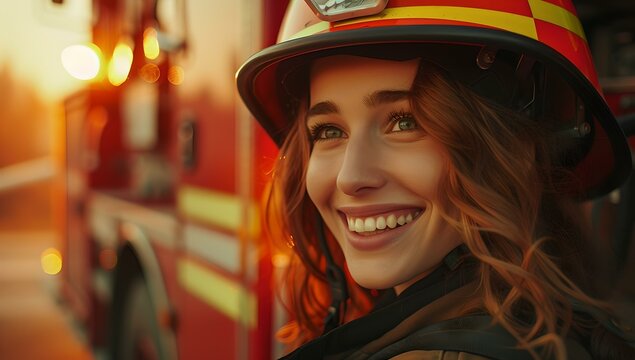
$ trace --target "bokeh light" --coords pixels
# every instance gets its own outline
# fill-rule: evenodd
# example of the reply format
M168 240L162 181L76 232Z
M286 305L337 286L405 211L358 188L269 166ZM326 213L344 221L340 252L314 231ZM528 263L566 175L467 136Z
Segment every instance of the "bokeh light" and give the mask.
M145 81L149 83L153 83L157 81L159 79L160 75L160 70L158 66L152 63L146 63L140 70L139 74L141 78Z
M61 53L61 61L64 68L70 75L77 79L84 80L90 80L96 77L100 71L101 61L101 53L98 47L94 44L86 45L78 45L67 46Z
M177 65L173 65L175 66L171 66L168 70L167 78L170 83L174 85L179 85L183 83L184 77L184 71L182 67Z
M42 252L41 259L41 264L43 271L47 274L52 275L56 275L61 271L62 267L62 258L61 254L57 249L53 248L49 248Z
M133 53L131 47L123 42L119 42L116 46L113 52L113 55L108 68L108 78L111 84L118 86L125 82L127 80L133 60Z
M153 28L147 28L144 32L143 47L146 58L151 59L155 59L159 56L160 50L157 34L157 31Z
M275 267L280 268L285 268L289 265L290 259L288 255L283 253L277 253L272 256L272 263Z

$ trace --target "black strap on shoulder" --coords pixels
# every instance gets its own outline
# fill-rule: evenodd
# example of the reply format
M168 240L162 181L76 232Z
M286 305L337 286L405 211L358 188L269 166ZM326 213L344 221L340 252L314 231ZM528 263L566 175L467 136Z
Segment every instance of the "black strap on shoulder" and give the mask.
M529 352L518 348L516 339L499 325L493 325L491 316L485 315L473 315L445 321L428 326L385 348L369 358L373 360L388 359L405 352L419 350L441 350L463 352L479 355L493 360L533 360ZM591 358L587 351L579 344L571 339L566 339L568 358L579 360L590 360Z

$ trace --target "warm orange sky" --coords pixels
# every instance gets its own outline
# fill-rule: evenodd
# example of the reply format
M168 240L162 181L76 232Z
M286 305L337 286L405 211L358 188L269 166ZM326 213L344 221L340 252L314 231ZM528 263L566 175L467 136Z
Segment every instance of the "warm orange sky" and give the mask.
M89 8L90 0L65 0L63 6L54 5L51 0L0 0L0 58L0 67L8 64L17 78L33 82L41 95L46 101L53 102L60 100L66 95L82 86L82 82L71 78L62 67L60 59L60 52L68 45L85 42L89 39L88 31L89 21Z

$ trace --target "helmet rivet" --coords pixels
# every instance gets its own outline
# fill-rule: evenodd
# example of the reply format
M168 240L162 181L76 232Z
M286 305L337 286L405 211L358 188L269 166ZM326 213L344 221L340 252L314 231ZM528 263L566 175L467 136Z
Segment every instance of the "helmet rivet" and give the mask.
M591 133L591 126L588 122L584 122L577 126L577 128L578 134L581 136L585 136Z
M486 70L490 68L494 62L496 57L496 51L490 48L485 47L480 50L478 56L477 54L476 62L479 67L483 70Z

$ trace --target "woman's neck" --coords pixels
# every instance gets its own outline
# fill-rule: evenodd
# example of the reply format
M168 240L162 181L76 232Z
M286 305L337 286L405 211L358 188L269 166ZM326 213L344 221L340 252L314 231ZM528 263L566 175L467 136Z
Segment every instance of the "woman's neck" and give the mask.
M440 266L441 266L442 262L441 262L429 270L425 272L420 274L404 283L394 286L394 290L396 295L398 296L399 295L405 290L413 284L426 277Z

